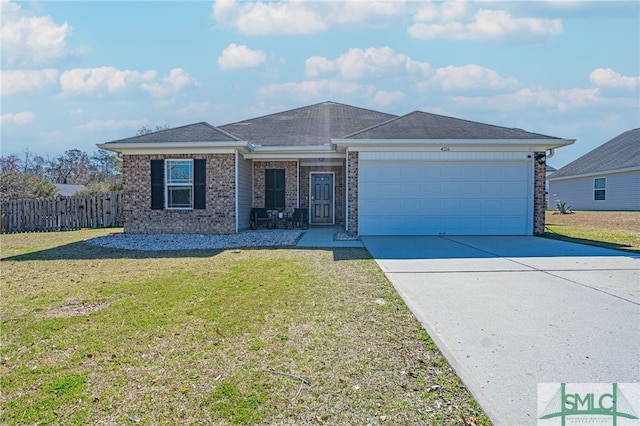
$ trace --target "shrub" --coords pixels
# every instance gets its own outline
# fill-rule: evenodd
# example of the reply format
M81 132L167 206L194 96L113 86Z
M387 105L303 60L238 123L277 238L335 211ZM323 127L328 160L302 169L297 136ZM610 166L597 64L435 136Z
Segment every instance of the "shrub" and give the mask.
M569 214L574 213L569 209L571 209L571 205L570 207L566 202L557 201L559 202L556 202L556 207L558 211L559 214Z

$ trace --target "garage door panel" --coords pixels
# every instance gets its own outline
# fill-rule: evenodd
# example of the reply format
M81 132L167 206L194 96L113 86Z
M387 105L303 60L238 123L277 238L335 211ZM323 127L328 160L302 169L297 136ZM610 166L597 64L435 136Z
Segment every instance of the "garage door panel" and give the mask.
M422 179L422 168L417 165L409 165L402 169L402 176L404 181L411 182L420 182Z
M381 169L374 167L361 167L358 171L358 176L359 182L364 184L372 182L381 182Z
M399 166L395 167L382 168L381 172L381 177L383 181L390 182L402 182L403 180L402 171L402 167Z
M413 199L414 198L420 198L422 194L422 183L418 182L408 182L401 187L402 195L403 199L409 198Z
M440 199L442 191L442 187L437 183L429 182L427 183L422 183L421 187L422 189L421 194L422 198L435 198Z
M428 182L437 182L442 180L441 173L441 167L435 165L430 166L432 167L420 167L420 180Z
M448 199L455 198L460 198L463 194L464 185L459 182L443 182L440 184L441 188L441 194L442 198Z
M359 199L358 204L359 233L363 235L428 235L449 234L488 235L492 234L515 235L526 235L532 231L530 208L532 204L532 175L530 165L527 161L509 162L498 161L437 163L431 162L386 161L362 161L359 165Z
M470 182L463 186L465 199L466 198L481 199L485 197L484 185L479 182Z
M502 197L515 198L520 196L521 194L526 193L526 184L521 182L507 182L509 183L504 183L499 186L499 191Z
M401 207L400 214L409 216L412 215L419 216L424 213L422 206L422 202L418 199L406 199L401 202Z
M526 208L527 203L523 200L503 200L501 210L505 215L512 215L516 216Z
M435 216L440 216L442 213L442 203L440 199L422 199L421 204L422 214L426 216L428 215Z

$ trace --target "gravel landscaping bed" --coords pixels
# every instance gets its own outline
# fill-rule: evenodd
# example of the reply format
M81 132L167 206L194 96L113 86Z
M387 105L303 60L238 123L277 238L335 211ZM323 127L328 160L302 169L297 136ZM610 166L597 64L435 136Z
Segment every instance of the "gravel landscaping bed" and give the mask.
M215 249L224 249L250 247L293 246L304 232L297 230L254 230L240 232L236 234L224 235L162 234L136 234L114 233L85 240L88 244L109 248L149 251L170 250Z

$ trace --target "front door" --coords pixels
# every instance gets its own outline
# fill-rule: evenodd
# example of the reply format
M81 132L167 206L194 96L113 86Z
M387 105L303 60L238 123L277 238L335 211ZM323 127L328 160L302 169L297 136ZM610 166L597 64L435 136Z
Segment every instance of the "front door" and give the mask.
M330 225L334 223L334 175L331 173L313 173L310 175L311 197L311 224L322 225Z

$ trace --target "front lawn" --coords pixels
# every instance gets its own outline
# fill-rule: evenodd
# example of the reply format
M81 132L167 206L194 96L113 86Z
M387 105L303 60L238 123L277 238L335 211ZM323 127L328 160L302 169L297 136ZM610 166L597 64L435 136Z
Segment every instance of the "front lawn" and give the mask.
M489 423L463 385L365 249L306 250L296 249L251 249L216 251L140 252L100 248L83 243L84 239L114 231L110 230L86 230L74 232L0 235L2 264L0 379L1 422L8 424L302 424L442 424Z
M628 211L577 211L570 214L560 214L556 211L546 211L546 231L545 236L552 238L627 251L634 253L640 253L640 212Z

